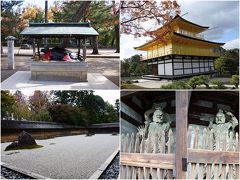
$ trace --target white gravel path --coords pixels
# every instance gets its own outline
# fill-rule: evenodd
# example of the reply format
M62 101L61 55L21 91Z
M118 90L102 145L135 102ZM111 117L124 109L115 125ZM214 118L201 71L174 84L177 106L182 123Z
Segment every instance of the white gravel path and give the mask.
M107 159L118 147L119 141L119 136L113 136L109 134L98 134L93 136L87 137L83 135L60 137L44 140L37 140L37 144L45 146L39 149L25 150L9 151L5 152L4 150L6 146L11 143L1 143L1 160L6 163L41 175L47 177L57 179L66 179L89 178Z

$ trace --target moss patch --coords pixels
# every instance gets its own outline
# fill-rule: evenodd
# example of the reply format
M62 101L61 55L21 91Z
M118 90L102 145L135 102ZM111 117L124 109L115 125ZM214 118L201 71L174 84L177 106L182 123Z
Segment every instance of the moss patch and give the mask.
M28 145L24 146L20 146L12 148L13 149L5 150L6 151L19 150L30 149L34 149L41 148L44 146L40 145Z

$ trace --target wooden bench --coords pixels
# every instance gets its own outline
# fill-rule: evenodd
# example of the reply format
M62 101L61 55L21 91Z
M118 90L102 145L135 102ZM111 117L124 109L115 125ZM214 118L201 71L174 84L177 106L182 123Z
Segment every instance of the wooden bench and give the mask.
M81 82L87 82L87 75L88 67L87 62L77 62L57 61L33 61L32 60L30 69L31 71L31 80L55 81L62 81Z

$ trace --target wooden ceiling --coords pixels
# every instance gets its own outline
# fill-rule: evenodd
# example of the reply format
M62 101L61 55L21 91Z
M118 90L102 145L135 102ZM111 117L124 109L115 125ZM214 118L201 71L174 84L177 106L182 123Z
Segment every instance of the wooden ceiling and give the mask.
M237 118L239 120L239 91L192 91L191 96L189 107L189 115L188 124L194 124L208 126L209 122L207 121L200 120L201 113L216 115L218 108L218 104L226 105L231 107L232 112ZM175 91L139 91L135 92L131 91L121 91L121 101L130 107L143 116L145 111L151 108L153 103L159 103L166 102L167 106L165 107L164 111L170 114L175 114L175 107L171 107L171 101L175 99ZM199 105L196 103L201 100L210 102L214 105L212 107L208 107ZM131 100L134 95L141 103L141 107ZM239 129L238 125L235 129Z

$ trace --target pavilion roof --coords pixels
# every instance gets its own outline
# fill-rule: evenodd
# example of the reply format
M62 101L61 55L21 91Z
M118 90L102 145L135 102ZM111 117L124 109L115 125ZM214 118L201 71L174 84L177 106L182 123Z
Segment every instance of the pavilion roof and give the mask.
M20 34L24 36L33 37L84 37L93 36L97 36L100 34L92 27L91 27L90 23L30 23L28 28L27 26Z

